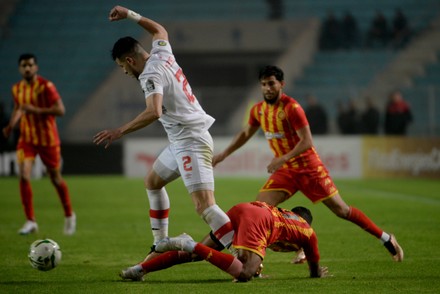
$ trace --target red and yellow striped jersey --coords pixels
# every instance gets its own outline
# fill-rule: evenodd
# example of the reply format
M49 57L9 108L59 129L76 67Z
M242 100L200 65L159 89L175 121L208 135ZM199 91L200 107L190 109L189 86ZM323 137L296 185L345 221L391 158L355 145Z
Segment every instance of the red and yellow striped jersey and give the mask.
M308 261L318 262L320 258L316 233L305 220L298 215L290 211L272 206L264 202L255 201L248 203L241 203L234 206L227 212L235 231L235 233L232 244L235 249L245 249L260 255L263 259L266 254L266 247L277 252L285 252L296 251L303 247Z
M259 102L251 108L250 115L248 122L251 126L261 127L272 151L275 157L279 157L287 153L293 149L300 139L295 131L309 125L304 111L300 104L294 99L284 94L279 99L275 104L269 104L264 101ZM298 168L321 163L319 156L314 148L311 148L299 155L290 159L285 165L289 167Z
M58 146L60 143L55 117L54 115L43 115L28 113L24 113L20 122L20 137L19 141L38 146ZM30 104L39 107L49 107L55 103L60 97L55 85L51 82L37 75L37 80L29 84L25 79L13 85L12 92L15 104L19 106L25 104Z

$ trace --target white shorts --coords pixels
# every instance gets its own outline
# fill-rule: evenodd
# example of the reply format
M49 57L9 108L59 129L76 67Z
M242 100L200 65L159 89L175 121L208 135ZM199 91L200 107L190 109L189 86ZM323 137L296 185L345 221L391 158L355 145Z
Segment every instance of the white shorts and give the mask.
M189 193L202 190L209 190L214 191L214 180L212 163L213 151L213 139L208 131L205 134L198 138L184 140L168 145L160 154L152 166L154 170L165 182L170 182L181 176L184 183L187 188Z

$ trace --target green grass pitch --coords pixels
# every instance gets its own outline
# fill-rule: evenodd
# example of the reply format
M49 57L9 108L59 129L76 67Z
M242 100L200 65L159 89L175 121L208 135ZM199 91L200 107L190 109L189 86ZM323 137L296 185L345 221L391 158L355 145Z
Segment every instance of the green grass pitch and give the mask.
M63 218L62 210L54 189L47 178L33 181L35 211L40 230L36 235L18 236L17 231L24 221L18 190L18 181L16 177L0 178L0 293L278 293L440 293L440 180L336 180L340 193L347 203L360 208L382 228L396 235L405 252L405 260L401 263L395 263L380 242L354 225L336 217L322 204L314 205L299 193L281 206L287 209L300 204L309 207L314 215L314 227L318 235L322 265L328 266L333 277L322 279L309 279L307 265L291 265L290 261L294 254L268 252L264 262L266 279L255 279L248 283L232 283L229 276L205 261L175 266L166 270L148 274L144 282L124 282L118 276L119 271L138 262L144 258L152 241L148 216L148 203L141 179L128 179L121 177L104 177L72 176L66 178L71 192L72 202L78 218L78 231L73 237L62 235ZM171 202L170 223L170 236L185 232L197 239L202 238L209 230L208 226L197 216L191 201L182 183L179 179L168 187ZM237 203L252 201L265 179L216 179L216 202L225 210ZM63 255L62 261L56 269L48 272L40 272L30 267L27 258L28 247L35 239L52 238L60 244Z

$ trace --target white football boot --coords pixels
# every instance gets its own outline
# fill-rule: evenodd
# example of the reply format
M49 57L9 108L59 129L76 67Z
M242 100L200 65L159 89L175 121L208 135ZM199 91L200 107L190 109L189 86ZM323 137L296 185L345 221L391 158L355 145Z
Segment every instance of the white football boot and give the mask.
M38 225L35 221L27 220L20 230L17 232L21 235L27 235L31 233L35 233L38 232Z
M74 212L70 217L66 217L65 219L64 228L64 234L67 235L73 235L76 231L76 215Z
M185 233L182 234L176 237L172 237L172 238L167 237L161 240L157 243L155 248L156 252L164 252L176 250L180 251L184 251L192 253L193 250L195 245L196 244L191 236Z
M138 265L137 266L133 266L121 271L119 275L122 279L136 281L142 281L144 280L144 276L145 274L142 269L143 268Z

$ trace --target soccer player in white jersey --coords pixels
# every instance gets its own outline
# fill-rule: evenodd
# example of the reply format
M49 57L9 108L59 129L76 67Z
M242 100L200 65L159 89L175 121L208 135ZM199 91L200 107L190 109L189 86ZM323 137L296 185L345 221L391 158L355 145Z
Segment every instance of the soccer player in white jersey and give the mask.
M165 187L170 182L181 176L187 189L191 196L197 212L212 229L212 234L226 247L230 245L234 232L229 218L221 208L216 204L214 194L214 181L212 164L213 148L213 141L208 130L215 120L203 110L193 93L189 84L182 70L177 63L171 49L166 29L158 23L152 20L121 6L116 6L110 12L109 17L110 21L129 19L137 23L152 35L152 49L149 54L133 37L125 37L118 40L114 45L112 51L112 56L116 63L129 75L138 79L144 92L146 107L139 115L129 122L118 128L102 131L94 136L94 144L105 144L105 148L124 135L145 127L157 120L161 122L165 129L170 143L164 151L159 155L145 179L145 184L150 206L149 212L151 227L154 238L152 250L146 259L153 257L155 244L168 235L168 216L170 208L170 203Z

